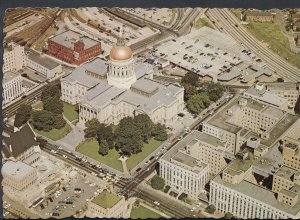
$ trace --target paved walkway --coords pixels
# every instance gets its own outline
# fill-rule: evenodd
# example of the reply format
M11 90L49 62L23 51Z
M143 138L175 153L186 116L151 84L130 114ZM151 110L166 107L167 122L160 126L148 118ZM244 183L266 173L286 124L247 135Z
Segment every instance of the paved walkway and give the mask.
M58 142L63 143L65 144L63 145L68 145L69 147L67 148L71 148L74 149L81 143L85 140L84 137L84 133L82 128L73 125L72 129L73 130L69 133Z
M126 162L127 158L126 157L124 158L121 157L117 159L120 160L122 163L123 170L124 174L128 174L129 176L129 172L128 171Z

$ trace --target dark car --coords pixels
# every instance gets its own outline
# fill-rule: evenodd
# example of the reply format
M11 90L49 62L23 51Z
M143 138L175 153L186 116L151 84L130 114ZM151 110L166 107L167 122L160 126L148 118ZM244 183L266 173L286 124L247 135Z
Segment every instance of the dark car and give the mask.
M180 117L184 117L185 114L183 113L179 113L178 116Z

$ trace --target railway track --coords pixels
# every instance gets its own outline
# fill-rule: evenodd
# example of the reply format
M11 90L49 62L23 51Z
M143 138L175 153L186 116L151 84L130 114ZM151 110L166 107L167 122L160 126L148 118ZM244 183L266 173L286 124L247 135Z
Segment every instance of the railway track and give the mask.
M227 9L209 9L206 13L210 20L214 21L214 25L221 31L226 33L232 37L236 41L244 45L248 48L255 54L267 63L267 64L271 69L276 70L277 74L291 81L295 81L296 82L300 81L300 70L295 67L269 49L261 45L261 43L239 23L239 20Z
M143 181L143 179L151 173L155 168L156 163L151 165L151 169L147 171L148 170L146 170L142 172L137 176L133 179L123 179L116 183L115 182L115 186L121 189L123 189L123 192L127 197L129 192L135 192L135 196L146 201L151 204L153 203L153 196L152 194L142 190L136 187ZM82 165L75 159L73 154L71 154L66 151L62 150L57 154L54 154L50 151L54 149L57 150L57 148L48 143L40 148L43 150L60 158L60 159L67 160L67 162L89 173L93 172L97 174L101 173L98 169L94 168L87 164ZM160 208L164 210L174 217L181 218L187 217L191 217L191 214L186 207L183 212L182 210L178 210L178 208L171 207L167 204L161 202ZM67 159L63 158L62 154L68 157ZM97 177L103 179L98 174ZM159 202L159 198L154 198L157 199Z

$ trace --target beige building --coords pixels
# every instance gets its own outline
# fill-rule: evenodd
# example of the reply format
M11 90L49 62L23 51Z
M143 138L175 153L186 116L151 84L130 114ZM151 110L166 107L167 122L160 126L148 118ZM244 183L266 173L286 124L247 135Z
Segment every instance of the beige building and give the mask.
M260 11L254 10L256 11L249 11L249 10L245 12L245 16L247 21L264 22L273 22L274 20L275 14L274 14L270 12Z
M172 128L177 120L177 114L183 110L184 104L183 95L184 97L184 88L172 84L168 85L161 84L152 80L153 70L150 66L140 63L135 63L131 49L123 44L122 42L118 42L117 46L113 47L110 54L110 61L106 62L100 59L96 59L91 62L80 66L67 76L61 79L62 93L62 100L71 104L79 103L79 125L84 126L87 121L93 118L97 118L100 122L108 124L118 124L121 119L128 116L132 117L137 114L143 113L148 114L154 123L160 123Z
M300 185L300 172L296 170L286 166L282 166L273 176L272 189L272 191L279 193L282 189L287 190L288 190L294 186L294 184L296 184Z
M2 81L3 90L2 94L3 100L3 105L5 105L17 98L21 96L23 93L22 82L22 78L20 74L8 71L3 73L3 83Z
M3 73L8 72L6 71L11 71L15 72L23 68L26 64L25 56L24 51L24 47L17 44L13 42L12 42L10 43L9 43L7 48L4 48L3 61Z
M300 200L298 200L299 188L296 184L291 190L281 190L278 194L258 185L257 184L252 173L252 164L251 160L241 160L237 159L232 162L222 173L221 175L217 175L210 183L210 193L209 204L213 204L217 210L224 213L229 212L238 218L249 219L257 218L258 219L285 219L289 218L298 219L300 216Z
M132 209L132 204L129 204L124 198L124 197L119 196L111 192L104 190L104 191L99 194L99 195L95 197L90 201L88 203L87 217L93 218L97 217L98 218L125 218L129 217L127 213L130 213L131 207Z
M250 98L257 101L264 103L276 108L293 113L294 113L294 109L296 101L297 85L298 84L294 84L292 85L290 90L282 88L288 88L288 84L278 83L279 84L265 83L257 83L242 93L245 98ZM282 89L278 89L281 87Z
M299 141L296 140L288 137L285 137L283 141L283 152L282 150L283 161L284 165L285 165L294 169L298 171L300 171L300 155L299 151L300 149L300 145ZM299 133L299 130L298 131Z
M217 156L212 161L216 163L210 163L205 156L201 154L201 150L199 151L194 148L202 148L209 149L208 146L211 146L211 141L206 143L208 137L209 136L198 131L193 131L181 140L169 151L159 160L159 174L171 188L171 190L177 192L179 196L181 193L185 193L192 198L197 199L199 195L203 190L205 185L209 180L210 167L217 169L226 165L224 158L222 157L222 153L218 152ZM210 153L206 153L212 158L212 153L217 150L213 149ZM192 153L194 151L197 153Z
M3 180L2 185L4 194L14 201L22 202L26 205L29 206L40 197L42 197L44 193L44 190L39 188L37 181L37 173L36 169L29 165L20 161L11 160L4 162L1 172L2 172Z

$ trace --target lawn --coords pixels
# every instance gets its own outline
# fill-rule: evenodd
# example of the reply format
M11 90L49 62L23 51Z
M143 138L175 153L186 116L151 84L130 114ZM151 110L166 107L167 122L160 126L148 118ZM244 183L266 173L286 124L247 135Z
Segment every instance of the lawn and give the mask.
M90 139L92 140L87 140L81 144L75 150L83 154L111 167L122 172L123 172L123 169L121 161L117 160L120 156L116 150L114 149L109 150L109 151L108 155L104 156L98 154L99 145L98 142L94 139Z
M205 18L201 18L197 20L194 26L196 29L199 29L205 26L212 28L213 28L208 22Z
M38 102L32 105L32 108L35 110L43 110L43 102L41 101L39 102Z
M131 155L126 162L128 170L130 170L136 166L139 163L143 160L152 152L160 146L162 142L161 141L157 141L153 139L151 139L148 144L145 144L141 152L140 153Z
M233 13L240 21L241 17L242 11L238 9L234 9L236 10L232 10Z
M59 129L53 129L48 132L43 131L39 131L35 129L34 130L35 132L39 134L55 141L60 139L64 137L66 135L71 131L71 127L66 123L66 124L63 128Z
M145 207L140 205L140 206L136 208L137 207L133 207L131 211L130 218L135 219L139 219L156 218L161 218L161 216L157 213L153 211L148 209Z
M279 24L275 23L261 23L251 22L246 26L251 33L259 40L265 43L267 43L272 50L279 55L284 58L292 64L300 68L300 56L295 54L290 48L290 45L287 37L282 32Z
M63 111L64 111L63 113L66 118L71 122L78 119L78 112L75 111L75 106L68 103L64 103L66 102L62 103L64 104Z

